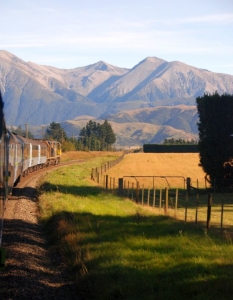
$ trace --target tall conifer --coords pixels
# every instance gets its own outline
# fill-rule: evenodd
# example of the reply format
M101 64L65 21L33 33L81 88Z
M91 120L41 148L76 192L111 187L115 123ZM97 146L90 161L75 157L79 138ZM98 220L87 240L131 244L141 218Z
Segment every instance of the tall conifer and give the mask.
M224 94L220 96L217 92L212 95L206 94L202 97L198 97L196 100L199 117L198 127L199 131L200 164L210 179L211 184L214 185L215 180L221 186L225 179L225 184L227 184L226 178L233 180L233 160L232 162L233 154L233 95Z

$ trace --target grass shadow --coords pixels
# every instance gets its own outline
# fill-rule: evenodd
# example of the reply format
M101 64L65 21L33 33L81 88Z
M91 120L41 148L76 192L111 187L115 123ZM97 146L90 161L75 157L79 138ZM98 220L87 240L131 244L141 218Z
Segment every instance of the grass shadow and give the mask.
M104 190L100 187L96 186L90 186L70 185L66 184L62 185L55 185L48 182L44 182L40 187L40 192L52 192L50 191L58 192L66 194L78 195L81 196L86 197L90 195L93 196L103 193Z
M223 293L225 299L231 299L233 289L232 264L219 264L215 262L211 263L214 251L218 255L222 255L216 247L221 241L217 237L209 236L200 228L180 221L176 221L166 216L148 216L139 211L134 215L126 217L107 215L95 215L91 213L71 213L67 211L62 211L52 216L47 222L46 226L48 234L53 234L52 243L57 245L57 249L61 250L64 260L74 272L78 291L83 299L141 299L215 299L219 299L219 295ZM197 243L202 240L201 245Z

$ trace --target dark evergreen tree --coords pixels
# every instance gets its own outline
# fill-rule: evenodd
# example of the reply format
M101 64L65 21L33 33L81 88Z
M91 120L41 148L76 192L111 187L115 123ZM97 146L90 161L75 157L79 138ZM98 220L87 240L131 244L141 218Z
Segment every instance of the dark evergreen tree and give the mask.
M115 134L113 131L110 122L109 124L107 120L106 119L102 125L99 124L94 121L90 120L80 131L79 138L79 145L84 151L85 149L92 150L109 150L111 147L114 142L115 144L116 138Z
M46 136L47 139L52 139L58 141L62 143L63 141L67 140L67 136L64 130L61 126L60 123L52 122L47 129Z
M233 179L233 164L232 160L233 154L233 95L229 95L225 94L220 96L217 92L212 95L206 94L202 97L198 97L196 100L199 117L198 127L199 131L199 140L200 164L203 168L203 169L209 177L211 184L214 185L215 180L220 186L225 180L225 184L227 183L225 179Z
M107 148L108 150L109 146L110 146L115 143L116 139L116 136L112 129L111 125L106 119L102 125L100 125L100 134L101 140L103 144L102 146Z

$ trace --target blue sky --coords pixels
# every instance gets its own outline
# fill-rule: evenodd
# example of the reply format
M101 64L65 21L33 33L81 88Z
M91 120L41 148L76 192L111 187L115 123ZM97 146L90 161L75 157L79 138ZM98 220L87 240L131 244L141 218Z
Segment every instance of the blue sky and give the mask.
M233 0L227 0L159 0L120 0L116 1L98 0L36 0L9 0L0 2L1 14L0 50L6 50L26 61L31 61L38 64L70 69L95 63L101 60L113 65L121 67L131 68L145 58L149 56L161 58L167 61L180 61L189 65L219 73L233 74Z

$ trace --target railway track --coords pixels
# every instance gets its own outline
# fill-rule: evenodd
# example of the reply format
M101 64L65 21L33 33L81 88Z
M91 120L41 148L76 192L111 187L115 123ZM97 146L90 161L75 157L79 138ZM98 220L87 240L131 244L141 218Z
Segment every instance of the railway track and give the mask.
M17 214L17 211L22 210L25 202L26 202L27 206L30 202L36 202L35 195L36 197L36 186L41 176L48 172L50 172L61 167L69 165L76 164L83 162L85 160L81 159L80 160L76 160L65 162L61 162L59 165L51 166L48 168L40 169L36 171L31 173L27 177L22 177L19 183L13 189L12 195L10 195L7 202L6 209L4 215L4 219L10 219L15 218L15 214ZM25 220L33 221L34 217L30 215L30 211L26 210L24 215ZM32 209L33 213L35 209ZM37 217L36 220L37 222Z
M6 249L6 263L5 270L0 272L0 299L78 299L75 295L75 289L69 275L58 254L52 252L49 248L43 235L42 228L38 221L38 204L36 194L36 190L39 179L44 174L66 165L75 164L83 162L84 160L64 162L58 165L36 171L32 173L27 177L23 177L13 191L13 195L10 196L5 210L3 236L2 246Z

